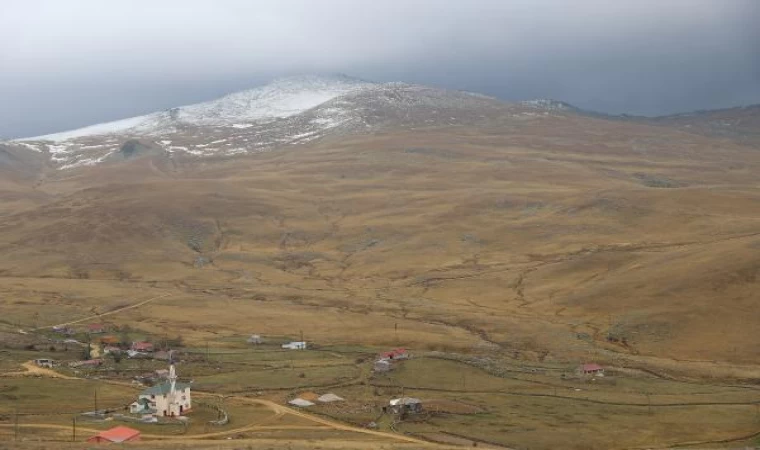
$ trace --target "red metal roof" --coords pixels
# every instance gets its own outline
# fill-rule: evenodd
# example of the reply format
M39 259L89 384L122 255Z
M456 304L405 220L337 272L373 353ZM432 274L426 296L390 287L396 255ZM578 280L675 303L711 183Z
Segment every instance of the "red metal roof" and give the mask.
M406 349L402 348L398 348L393 350L386 352L381 353L381 356L392 359L396 357L401 355L405 355L407 353Z
M583 364L581 369L585 372L591 372L595 371L604 370L603 369L600 365L592 363L588 363L590 364Z
M94 436L91 439L97 440L98 438L118 443L133 440L140 436L140 431L124 426L118 426L111 429L102 432Z
M133 342L132 346L130 347L134 350L144 350L153 349L153 344L149 342Z

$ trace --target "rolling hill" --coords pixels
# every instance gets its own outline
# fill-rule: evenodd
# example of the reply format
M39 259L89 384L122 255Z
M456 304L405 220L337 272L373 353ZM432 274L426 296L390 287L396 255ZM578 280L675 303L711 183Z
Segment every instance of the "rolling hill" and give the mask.
M68 291L98 284L98 293L81 294L91 302L120 286L158 286L175 293L178 300L141 318L144 326L183 330L193 321L192 341L219 327L247 333L253 321L265 320L267 333L287 333L296 319L314 340L392 345L397 338L386 330L400 322L404 344L417 348L492 349L530 360L611 360L702 375L701 362L719 361L722 375L757 373L758 341L749 330L760 318L756 305L760 239L760 199L757 149L740 139L728 139L674 117L650 121L592 116L552 101L511 104L475 94L398 83L378 84L345 78L309 78L285 81L211 102L67 133L6 143L0 150L0 169L14 178L3 178L0 230L0 298L21 315L56 306L61 294L34 286L38 279ZM742 119L743 134L760 132L751 121ZM24 295L24 305L10 302Z

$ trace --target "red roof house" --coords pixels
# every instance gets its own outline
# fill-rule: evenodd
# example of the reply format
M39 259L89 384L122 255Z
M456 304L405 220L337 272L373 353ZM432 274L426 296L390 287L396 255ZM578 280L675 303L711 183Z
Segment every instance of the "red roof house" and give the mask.
M89 324L87 327L89 333L95 334L104 333L106 329L105 325L101 324Z
M117 443L135 441L140 441L140 431L124 426L117 426L117 427L107 430L89 438L86 442L97 443Z
M585 375L604 375L604 368L598 364L592 363L588 363L580 366L578 369L579 372Z
M409 356L407 350L402 348L398 348L391 351L381 353L381 358L393 360L408 359Z
M151 352L155 349L154 348L153 344L149 342L133 342L131 346L131 350L139 352Z

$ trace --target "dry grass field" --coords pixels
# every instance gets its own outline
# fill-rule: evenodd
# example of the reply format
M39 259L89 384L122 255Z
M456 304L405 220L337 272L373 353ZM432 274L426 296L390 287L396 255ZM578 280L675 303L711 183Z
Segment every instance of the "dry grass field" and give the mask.
M502 126L407 129L319 142L245 157L214 160L167 159L151 156L121 163L0 181L0 279L1 331L34 330L72 321L77 327L94 321L133 327L150 336L181 336L186 346L214 349L221 373L199 373L195 380L206 391L239 395L261 390L280 402L301 387L348 384L354 395L376 403L388 398L373 391L390 387L350 384L367 378L368 363L355 364L356 355L400 344L422 355L430 351L490 357L515 367L536 366L550 373L502 377L461 363L428 358L415 359L391 377L413 396L475 405L485 413L435 416L424 422L400 424L398 430L441 442L473 437L512 448L557 448L558 443L579 442L575 448L638 448L748 436L760 429L753 402L760 402L760 393L751 386L760 376L757 309L760 236L760 160L756 149L733 140L689 133L665 126L561 115ZM311 355L305 360L278 361L278 354L225 354L251 333L297 339L302 332L307 340L332 349L358 348L357 354L336 349L335 356ZM567 387L558 374L588 360L619 369L615 385ZM313 371L299 379L298 364ZM3 361L0 370L14 370L14 363Z

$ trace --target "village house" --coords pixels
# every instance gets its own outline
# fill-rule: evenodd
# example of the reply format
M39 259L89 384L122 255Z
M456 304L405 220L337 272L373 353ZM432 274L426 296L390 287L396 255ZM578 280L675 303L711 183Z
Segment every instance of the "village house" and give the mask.
M377 373L384 373L388 372L392 369L392 365L389 359L380 359L375 361L373 367L373 371Z
M66 326L56 326L52 328L54 332L59 334L70 335L74 334L74 330Z
M591 363L583 364L577 368L576 372L580 376L589 376L604 377L604 368L597 364Z
M156 385L145 390L139 394L138 400L130 405L130 413L135 414L152 414L164 417L176 417L184 415L192 409L190 384L176 382L177 378L172 364L169 370L168 381L163 382Z
M122 350L118 347L112 346L105 346L103 349L103 354L116 354L121 353Z
M304 341L293 341L295 342L285 343L287 344L282 344L282 349L299 350L306 350L307 348L307 343Z
M144 341L139 341L141 342L133 342L130 348L133 351L143 353L149 352L153 352L154 350L154 346L152 343Z
M409 397L403 397L399 398L390 400L389 405L387 410L393 414L417 414L423 411L422 403L420 399Z
M406 349L398 348L393 350L386 352L381 353L380 359L395 360L405 360L409 358L409 355Z
M101 324L89 324L87 327L87 332L91 334L100 334L105 333L106 329L105 325Z
M55 362L51 359L35 359L34 362L38 367L51 368L53 367L54 363Z
M263 342L261 336L256 334L252 334L247 340L247 341L249 344L258 345L262 343Z
M140 431L124 426L118 426L97 434L87 439L87 442L94 443L112 443L133 442L140 441L141 432Z

